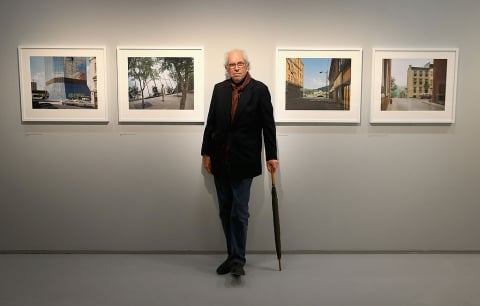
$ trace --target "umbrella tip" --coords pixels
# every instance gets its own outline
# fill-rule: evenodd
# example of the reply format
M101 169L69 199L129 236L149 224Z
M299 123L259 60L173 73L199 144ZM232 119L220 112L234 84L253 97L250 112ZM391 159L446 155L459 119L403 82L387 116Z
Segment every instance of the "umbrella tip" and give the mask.
M278 262L279 270L280 271L282 271L281 263L280 259Z

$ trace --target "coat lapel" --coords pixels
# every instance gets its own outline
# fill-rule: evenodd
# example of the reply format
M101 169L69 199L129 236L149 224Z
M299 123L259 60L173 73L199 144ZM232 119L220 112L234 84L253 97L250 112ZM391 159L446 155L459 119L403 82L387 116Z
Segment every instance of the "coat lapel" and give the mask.
M223 109L225 118L225 122L229 125L231 124L231 109L232 91L230 85L227 81L225 84L223 97L224 97L224 101L221 105Z

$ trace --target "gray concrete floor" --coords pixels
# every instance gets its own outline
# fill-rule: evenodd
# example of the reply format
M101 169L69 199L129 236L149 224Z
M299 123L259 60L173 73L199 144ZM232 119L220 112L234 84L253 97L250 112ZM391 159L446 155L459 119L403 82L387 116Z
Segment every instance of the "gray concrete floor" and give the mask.
M227 306L246 305L279 306L283 305L370 306L467 306L480 305L480 254L287 254L282 257L282 269L280 273L275 255L265 254L248 255L245 278L235 279L229 275L219 276L215 274L216 267L224 259L223 255L123 254L4 254L0 256L0 306L75 306L190 305Z

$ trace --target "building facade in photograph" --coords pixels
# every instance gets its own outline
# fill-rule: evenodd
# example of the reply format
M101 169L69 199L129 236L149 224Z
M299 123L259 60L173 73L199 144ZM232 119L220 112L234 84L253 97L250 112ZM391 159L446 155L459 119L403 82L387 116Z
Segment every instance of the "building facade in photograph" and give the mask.
M338 103L343 104L343 110L350 110L350 95L351 73L351 59L347 58L332 58L331 61L329 73L329 81L330 85L329 98L334 100Z
M87 84L87 62L88 58L82 57L45 57L45 86L50 95L50 99L55 99L59 100L64 99L75 99L81 97L90 97L90 90Z
M293 98L299 98L303 97L304 79L304 61L300 58L286 58L286 99Z
M98 106L98 101L97 80L97 74L96 57L90 57L89 60L89 74L88 85L90 92L90 98L93 103L94 103L94 107L97 108Z
M433 86L432 93L431 102L442 105L445 105L446 86L447 78L447 59L433 59L433 75L432 80Z
M447 72L447 59L434 59L433 63L429 62L422 67L415 67L409 66L407 73L407 98L413 98L428 99L430 102L442 105L445 105L446 78Z
M433 63L428 62L422 67L414 67L410 65L407 70L407 98L419 98L430 99L432 95L433 85Z
M392 95L391 91L392 79L392 59L383 59L382 62L382 67L381 98L381 109L382 111L387 110L389 106L392 102Z

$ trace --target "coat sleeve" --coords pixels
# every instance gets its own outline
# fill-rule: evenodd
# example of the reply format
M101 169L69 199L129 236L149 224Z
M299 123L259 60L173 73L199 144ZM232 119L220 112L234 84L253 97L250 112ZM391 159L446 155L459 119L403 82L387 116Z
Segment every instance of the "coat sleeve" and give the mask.
M262 91L260 96L261 96L260 110L263 124L262 125L263 135L265 147L265 154L266 160L274 160L278 159L277 154L277 150L276 129L274 117L273 112L273 108L271 100L271 96L267 87L268 86L264 85L260 87Z
M213 92L208 114L205 127L203 136L203 140L201 150L201 156L206 155L211 156L213 147L212 140L212 136L213 132L215 129L215 117L216 119L215 108L217 87L216 85L213 91Z

